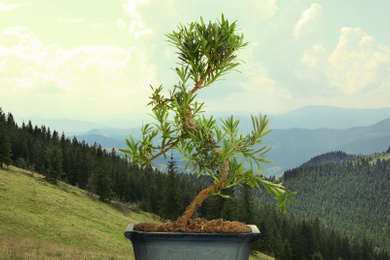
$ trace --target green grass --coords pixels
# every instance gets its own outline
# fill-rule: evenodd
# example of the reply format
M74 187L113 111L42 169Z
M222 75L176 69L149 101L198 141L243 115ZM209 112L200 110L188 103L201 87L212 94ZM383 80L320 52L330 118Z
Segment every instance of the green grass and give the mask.
M389 160L390 158L390 153L387 153L383 152L381 153L377 153L366 155L361 155L360 158L365 158L363 159L369 160L370 165L371 164L376 163L377 160Z
M17 171L0 169L0 259L43 259L47 258L70 259L134 259L132 249L131 242L123 236L124 231L130 222L157 222L152 218L144 214L132 212L124 213L113 208L109 205L101 202L87 195L81 190L67 186L49 184L40 177L31 177Z
M250 255L249 260L274 260L274 258L270 256L260 253L255 254L257 255Z
M124 205L119 204L111 205L103 203L92 197L84 191L72 186L62 184L54 185L48 183L39 175L20 169L11 166L8 170L0 169L0 259L134 259L132 246L130 241L124 237L123 233L129 223L142 222L158 222L150 214L134 212ZM274 259L260 253L255 256L251 255L249 259L269 260Z

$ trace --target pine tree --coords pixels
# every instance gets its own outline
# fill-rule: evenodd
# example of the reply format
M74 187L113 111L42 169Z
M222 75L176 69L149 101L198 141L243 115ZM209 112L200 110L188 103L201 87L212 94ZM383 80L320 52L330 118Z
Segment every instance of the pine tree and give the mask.
M82 141L80 150L77 157L75 158L77 162L78 165L77 170L76 180L77 184L80 188L85 189L87 186L92 170L92 162L93 158L91 157L90 150L88 144L85 143L85 141Z
M108 173L107 167L105 167L104 156L103 150L102 149L100 145L97 149L96 163L95 167L94 178L94 189L100 200L106 202L110 202L112 195L111 184L111 180Z
M255 206L253 192L252 193L252 188L248 185L244 185L240 188L240 192L238 200L238 204L236 213L236 217L238 221L248 224L250 224L254 223L254 214L253 210Z
M221 218L225 220L233 220L235 219L236 211L236 207L237 201L234 197L234 191L233 187L223 190L222 194L226 196L229 196L229 198L225 198L221 196L214 196L208 199L205 204L207 205L207 219L217 219Z
M270 234L269 247L272 253L274 254L275 258L279 259L279 257L282 252L283 245L282 242L280 234L278 228L277 229L275 222L274 224Z
M361 249L362 247L362 255L363 259L367 259L368 260L373 259L373 249L372 244L369 240L365 239L363 239Z
M236 216L235 215L236 213L237 201L234 197L234 187L230 187L232 188L225 189L223 193L224 194L229 196L231 198L225 199L224 198L223 206L221 210L221 217L222 219L231 221L235 220Z
M263 218L260 223L260 225L258 225L258 227L261 233L261 235L259 241L255 243L258 244L257 249L262 252L270 251L269 250L269 242L268 244L269 238L269 232L268 227L269 227L265 222Z
M177 172L176 162L174 160L173 154L171 151L171 156L168 165L168 174L164 186L161 211L161 218L169 220L175 220L179 217L181 212L179 191L178 187Z
M46 154L46 158L48 166L47 170L46 179L50 182L54 184L56 184L60 177L62 173L62 154L61 150L58 146L54 145L52 145L47 149Z
M226 200L220 196L213 196L208 199L205 204L207 209L206 208L207 214L207 219L211 220L212 219L217 219L221 218L221 215L224 204Z
M33 165L35 171L39 173L44 174L46 173L46 168L47 162L46 158L47 154L47 149L44 145L43 142L35 142L35 143L33 146L33 151L34 151L31 155L30 160L30 164Z
M11 156L12 156L11 145L6 125L5 125L4 121L0 120L0 167L3 167L3 162L4 164L8 164L12 163Z
M314 253L311 259L314 260L322 260L323 258L320 252L316 251L318 252Z
M280 251L279 258L277 259L284 260L292 260L292 251L289 243L287 239L286 238L282 244L281 253Z
M3 112L1 106L0 109L0 168L3 167L3 163L8 164L12 162L11 158L12 154L11 145L9 137L9 133L8 128L6 124L6 118L4 113Z

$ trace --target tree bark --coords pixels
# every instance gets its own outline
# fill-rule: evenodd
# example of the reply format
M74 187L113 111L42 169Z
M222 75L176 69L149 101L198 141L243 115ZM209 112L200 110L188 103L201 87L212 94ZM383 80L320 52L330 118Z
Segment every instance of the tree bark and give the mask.
M214 182L207 188L199 192L193 201L187 207L185 211L180 218L179 221L184 223L188 223L188 221L192 216L196 209L202 205L203 201L209 197L211 193L216 191L216 187L218 191L225 188L227 184L226 182L229 169L229 159L226 159L221 167L220 171L217 177L218 181L214 180ZM200 89L203 83L206 79L207 75L212 72L208 69L207 74L204 78L202 78L196 83L194 88L191 91L191 96ZM220 153L221 151L219 148L215 149L215 153ZM184 122L184 127L186 127L186 122ZM196 130L196 123L194 127Z
M215 192L216 188L219 190L225 188L227 183L226 183L228 171L229 171L229 160L227 159L222 166L220 172L218 176L218 181L214 180L214 181L208 188L204 189L198 193L198 194L195 198L187 208L180 218L179 221L183 223L188 223L189 219L190 219L197 208L201 206L204 200L208 198L211 194L213 192ZM217 148L216 152L220 152L219 148L218 150Z

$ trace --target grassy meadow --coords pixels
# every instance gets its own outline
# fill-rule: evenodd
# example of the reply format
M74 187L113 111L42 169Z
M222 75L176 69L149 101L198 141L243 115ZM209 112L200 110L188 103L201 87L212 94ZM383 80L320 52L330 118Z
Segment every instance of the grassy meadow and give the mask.
M10 166L9 170L0 168L0 259L134 259L131 242L122 235L128 224L132 222L157 222L151 215L144 213L138 213L125 206L111 205L101 202L81 190L71 186L62 184L54 185L47 183L41 176L27 172ZM260 254L255 256L251 256L250 259L274 259L264 255Z
M146 221L155 222L156 220L146 215L133 212L122 212L89 196L79 189L60 185L56 186L48 183L40 177L31 177L22 173L11 170L0 170L0 259L40 259L44 258L71 259L134 259L131 244L123 235L125 229L130 222L137 222Z

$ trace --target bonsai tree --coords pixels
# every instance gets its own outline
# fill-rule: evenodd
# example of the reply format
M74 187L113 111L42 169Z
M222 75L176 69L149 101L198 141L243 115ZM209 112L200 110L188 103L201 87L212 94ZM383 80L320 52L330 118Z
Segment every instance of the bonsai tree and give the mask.
M133 162L144 167L160 156L164 156L171 149L178 151L187 161L186 168L190 168L200 176L205 174L213 177L213 183L207 188L201 191L186 209L179 221L186 223L205 199L211 195L227 196L222 194L221 190L237 185L247 184L252 187L263 187L278 200L279 210L286 209L286 202L292 203L288 198L295 193L283 189L283 185L265 180L262 163L271 163L264 158L270 149L262 144L262 139L271 131L269 127L270 121L265 115L252 116L253 129L246 135L242 134L239 127L239 120L231 116L224 120L217 121L213 116L207 118L204 114L205 103L196 100L198 91L205 90L227 73L235 69L241 62L237 57L237 52L247 45L242 34L238 34L236 22L231 23L222 16L221 21L205 24L202 18L199 24L197 22L179 26L178 30L166 35L170 44L177 48L178 52L179 64L174 70L178 77L179 82L169 90L169 94L165 93L162 85L156 88L151 87L153 92L148 105L152 106L152 116L156 121L142 125L142 139L137 141L131 136L125 141L129 149L121 149Z

